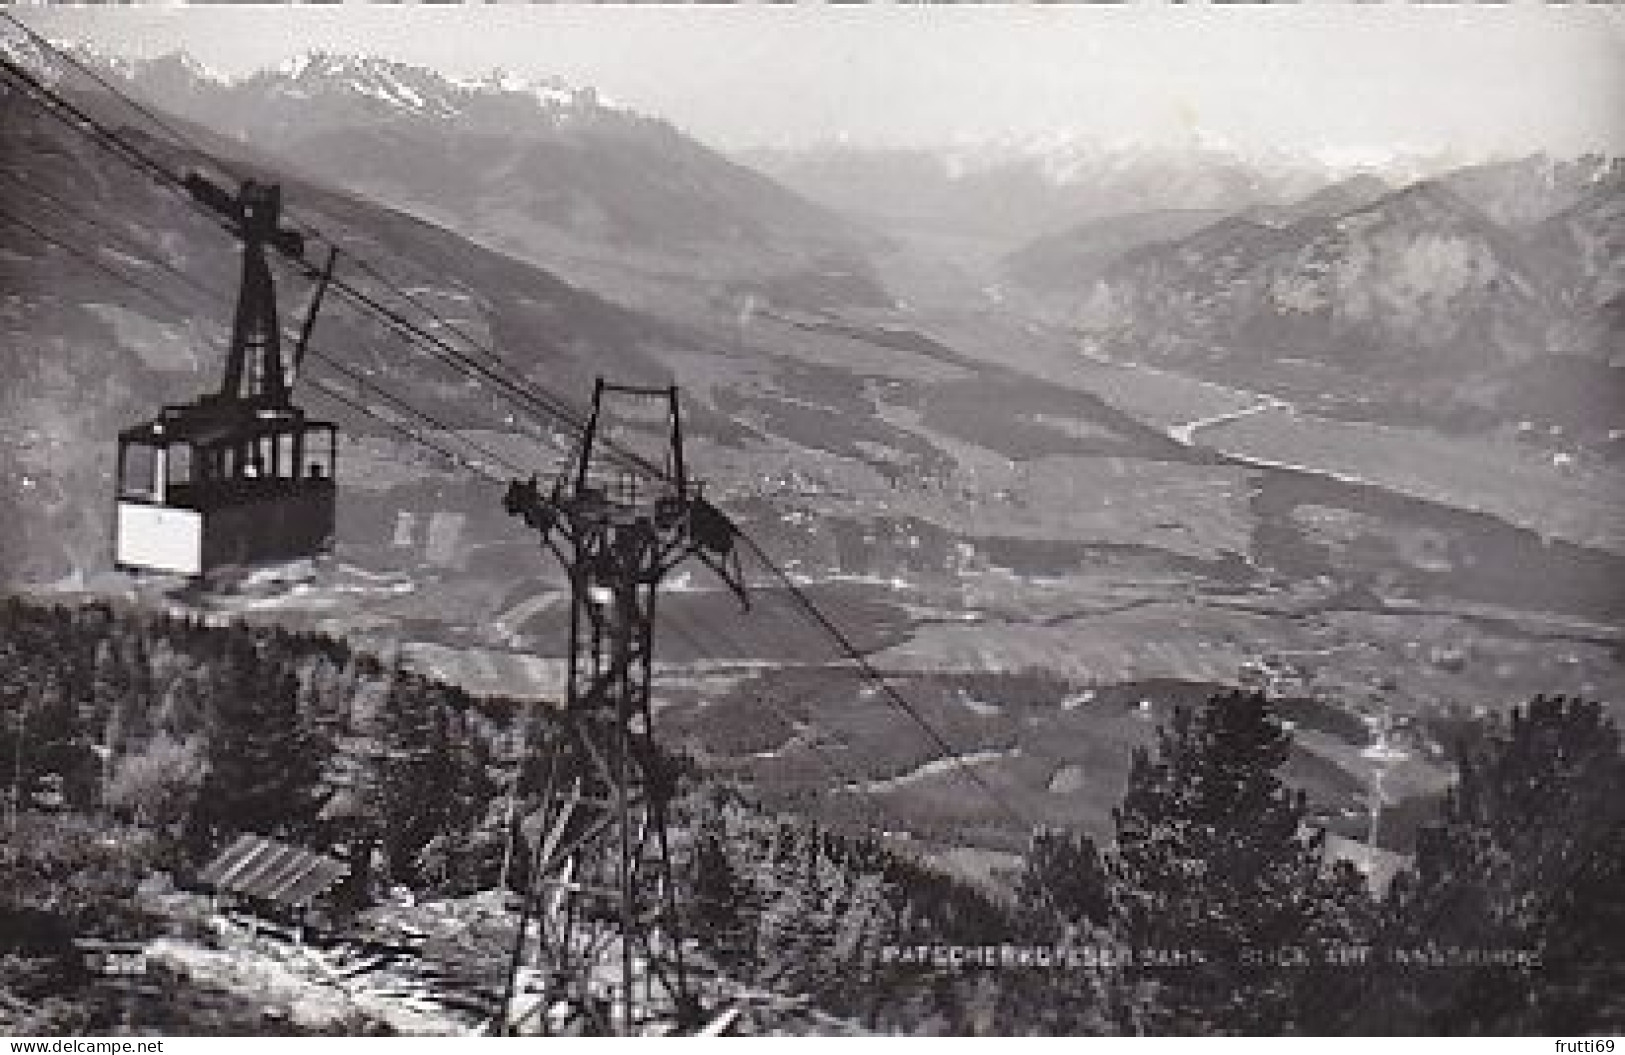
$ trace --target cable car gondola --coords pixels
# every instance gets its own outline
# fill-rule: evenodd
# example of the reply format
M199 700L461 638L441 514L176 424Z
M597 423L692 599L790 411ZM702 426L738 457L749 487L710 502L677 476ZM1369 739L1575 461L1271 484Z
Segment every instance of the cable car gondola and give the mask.
M274 282L266 257L267 246L296 261L308 273L302 236L280 225L281 197L279 186L245 181L235 197L195 173L185 183L196 199L221 214L242 245L242 273L223 385L190 403L163 407L157 417L122 430L118 438L115 562L122 569L202 577L220 568L315 556L331 549L336 521L337 428L332 423L308 419L290 393L335 258L330 254L313 298L289 371L282 354Z

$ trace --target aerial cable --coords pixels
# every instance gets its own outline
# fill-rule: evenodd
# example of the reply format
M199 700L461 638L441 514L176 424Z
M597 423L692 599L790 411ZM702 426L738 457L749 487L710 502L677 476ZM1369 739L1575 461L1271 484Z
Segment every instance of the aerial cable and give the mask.
M231 169L226 162L214 156L213 152L203 148L193 139L167 121L158 113L119 89L91 67L26 24L4 8L0 8L0 16L24 34L31 42L57 56L169 135L174 140L211 160L225 170L227 174L240 181L240 175Z
M141 293L154 302L181 316L188 316L193 312L170 296L115 268L86 251L0 206L0 217L31 233L112 279ZM326 383L322 385L324 393L405 435L409 439L436 452L458 466L499 484L507 481L415 429L384 416L338 392ZM497 464L509 469L516 468L496 454L474 443L431 416L419 410L312 347L311 354L360 385L369 387L383 398L403 409L408 415L425 421L438 430L453 435ZM211 292L184 274L161 262L153 262L207 292Z
M65 240L0 206L0 217L30 232L43 241L60 249L112 279L141 293L156 303L180 315L190 314L189 309L170 296L119 270ZM409 440L429 449L457 465L496 483L504 483L504 479L470 462L461 455L401 422L384 416L335 387L327 379L312 377L311 384L324 396L393 429ZM443 431L452 431L429 415L410 407L371 381L357 375L349 366L326 359L316 348L310 352L358 384L365 385ZM803 743L828 771L851 787L861 787L861 782L843 767L812 738ZM757 697L792 728L795 720L769 696ZM698 642L677 620L670 620L671 629L692 646L698 648ZM213 292L183 273L162 262L153 262L207 293ZM489 452L482 452L500 463L499 457ZM871 810L879 810L870 800Z
M523 472L522 468L435 417L415 407L330 354L312 346L307 349L309 354L360 387L370 390L410 418L417 418L439 431L452 435L491 463L514 472ZM171 274L211 300L221 299L226 295L164 260L148 258L133 248L127 240L93 217L80 217L94 228L109 236L109 242L130 258L151 264ZM136 287L180 315L190 315L190 311L171 298L164 297L97 261L98 267L115 279ZM14 182L65 210L73 207L51 192L27 183L8 171L0 173ZM30 225L26 225L38 235L83 259L88 259L84 253ZM464 458L447 454L457 464L479 471ZM485 471L480 474L498 482L504 482ZM379 420L386 420L375 414L369 414Z
M48 113L84 134L88 135L122 159L154 176L183 195L187 201L202 210L202 206L195 201L185 181L102 125L4 56L0 56L0 64L6 73L22 78L31 90L31 99ZM342 290L351 294L376 313L381 306L373 299L339 280L334 283ZM388 313L392 321L421 338L434 338L393 313ZM302 268L309 276L319 276L321 272L305 263ZM217 221L218 217L211 212L204 214ZM75 120L70 120L62 114L63 109Z
M883 830L884 815L871 793L862 790L863 781L838 762L831 753L825 750L814 736L807 736L801 744L816 758L825 771L842 782L842 786L856 791L855 797L870 814L869 826ZM793 731L798 724L797 720L768 693L752 696L754 701L763 704ZM702 652L699 641L686 628L683 623L667 614L667 629L686 642L698 652ZM710 632L719 637L715 628L710 627ZM732 644L724 637L725 643Z
M496 484L507 483L506 479L470 462L465 458L399 421L383 416L361 402L347 395L326 379L312 376L311 383L317 392L330 399L365 415L393 429L409 440L434 451L455 465Z
M402 333L433 345L452 360L452 365L473 371L509 398L515 406L539 418L563 425L567 433L581 433L584 427L580 414L562 397L501 375L488 365L477 360L353 286L339 280L339 289L374 313L383 316ZM163 183L186 193L189 204L198 205L185 181L107 128L16 64L0 56L8 71L23 79L35 94L42 95L77 118L79 126L53 111L53 115L93 138L126 161L157 176ZM507 365L494 350L482 348L458 328L416 300L411 294L394 286L376 268L352 253L346 256L407 301L495 361ZM214 157L107 81L91 73L102 86L206 157ZM603 446L622 464L645 476L660 479L663 471L606 439ZM82 64L31 31L29 36L80 69ZM338 249L336 241L305 224L313 235ZM301 263L308 277L318 277L317 268ZM210 214L211 221L220 222L217 216Z
M393 322L457 358L458 364L473 370L538 416L564 425L568 432L581 433L585 425L581 414L566 400L542 388L499 375L488 363L477 363L468 353L453 349L449 343L405 319L397 313L390 313ZM151 109L6 12L0 13L35 43L58 56L182 144L212 161L237 179L233 168ZM185 182L82 112L22 68L0 57L34 88L62 104L114 146L170 184L185 189ZM498 364L511 369L497 352L484 346L391 281L365 259L348 252L347 257L391 291ZM603 444L619 462L643 475L658 479L664 476L660 468L606 439ZM310 225L293 219L307 233L339 249L337 241ZM389 312L377 299L366 298L374 311ZM352 286L350 294L366 297ZM315 278L314 268L305 268Z
M837 644L846 658L885 695L888 701L909 717L983 795L1024 831L1037 826L1021 813L965 760L962 753L927 721L917 708L876 669L864 653L823 611L779 564L748 534L738 530L737 537L790 593L806 616Z
M467 348L457 348L438 335L419 326L372 298L365 302L369 309L382 314L417 338L432 343L463 366L499 388L515 406L564 429L579 442L586 432L586 415L568 400L544 386L516 374L504 375L501 371L514 371L513 366L493 347L476 340L459 326L424 303L365 259L350 253L346 257L389 291L421 312L437 325L458 337ZM652 479L664 479L664 470L605 436L598 441L622 466ZM366 296L352 287L346 288L352 296Z
M340 295L384 320L405 337L433 347L424 349L443 361L447 360L489 382L521 409L529 408L529 413L563 424L569 432L580 433L581 426L559 412L522 384L501 376L465 352L419 325L347 280L335 279L332 286ZM650 472L659 472L640 459L638 465Z
M371 263L359 257L352 257L358 267L386 288L390 290L459 338L472 352L478 352L494 367L512 369L511 365L493 348L476 340L458 325L424 304L408 290L390 279ZM579 431L585 427L582 414L567 402L540 388L538 398L544 398L555 408L553 413L567 421L574 430Z
M30 97L44 96L56 117L82 133L90 136L161 182L181 191L185 189L183 180L105 127L99 121L40 81L34 74L4 55L0 53L0 70L22 86Z
M7 12L0 10L0 15L27 35L33 42L55 54L179 142L212 161L235 178L241 179L229 164L129 94ZM23 78L33 90L46 94L114 147L169 184L185 189L185 182L110 131L16 63L0 57L10 71ZM583 429L582 415L556 396L544 398L526 390L520 382L498 376L486 365L478 368L483 377L540 410L548 417L564 423L572 432ZM456 326L392 282L362 257L346 254L361 268L391 291L458 336L470 346L499 361L502 357L483 347ZM397 315L395 321L410 328L422 339L429 340L449 351L448 344ZM313 226L296 220L296 225L337 249L339 243ZM383 307L372 300L375 311Z
M30 232L43 241L60 249L89 266L118 281L137 290L153 301L180 315L189 314L188 310L166 294L155 290L135 278L121 273L110 265L91 254L52 234L25 218L0 205L0 218Z
M460 441L477 451L492 463L502 466L521 476L525 474L526 469L499 455L470 438L459 434L455 429L412 407L375 383L360 376L353 370L344 366L333 356L313 347L308 347L308 353L329 366L351 378L355 383L372 389L382 397L396 404L410 416L418 417L429 422L436 428L448 433L457 434ZM212 298L225 297L224 293L205 286L196 279L161 259L153 260L138 253L127 251L127 255L154 265L174 275ZM3 174L13 181L79 215L75 207L67 205L61 198L42 188L33 186L12 173L7 172ZM112 236L117 237L107 225L91 217L80 216L91 226ZM61 115L53 112L45 101L32 97L33 102L52 116L61 119ZM187 310L179 307L172 301L167 301L165 305L180 314L190 314ZM308 315L306 332L299 339L308 345L308 327L314 316ZM84 256L79 251L70 249L58 240L52 239L53 244L57 244L77 255ZM127 162L131 160L122 149L115 154ZM307 266L304 270L320 275L314 269ZM453 458L461 464L467 464L465 459ZM125 278L115 273L113 277ZM184 180L179 183L184 189ZM68 127L76 127L70 122Z
M459 441L492 463L513 473L519 468L505 458L432 415L413 406L365 376L355 368L345 364L313 347L309 353L329 368L344 376L357 386L371 391L410 417L415 417L436 431L457 437ZM499 477L486 468L475 465L462 456L448 455L457 464L478 473L486 479L501 484L506 484L511 477ZM419 437L413 437L443 453L445 448Z
M129 242L122 234L86 211L82 203L72 202L51 191L28 180L14 170L0 169L0 178L5 178L28 193L52 204L60 212L104 235L109 245L119 241L123 245L114 247L132 258L156 267L205 292L213 299L224 297L224 293L203 286L194 278L161 258L149 258L128 250Z
M789 591L807 617L837 643L848 660L852 662L954 762L959 770L1007 815L1024 827L1032 826L969 765L960 753L878 672L852 641L766 553L753 538L739 531L738 535ZM472 370L510 396L579 435L584 429L573 413L561 412L557 396L540 397L532 387L499 375L488 366L341 279L332 283L344 295L389 321L399 331L442 350L456 364ZM158 175L165 182L185 189L185 183L65 100L18 65L0 56L7 71L24 78L31 87L47 95L96 131L97 138L109 140L121 154L132 155L138 164ZM605 439L604 445L617 460L656 480L665 477L662 469ZM468 340L461 332L398 288L395 293ZM106 81L92 73L97 82L141 112L148 112ZM82 65L24 26L30 37L82 69ZM184 142L191 142L154 116L154 121ZM374 277L389 284L375 269L370 269ZM0 11L10 22L20 25L13 17ZM332 240L315 232L331 245Z

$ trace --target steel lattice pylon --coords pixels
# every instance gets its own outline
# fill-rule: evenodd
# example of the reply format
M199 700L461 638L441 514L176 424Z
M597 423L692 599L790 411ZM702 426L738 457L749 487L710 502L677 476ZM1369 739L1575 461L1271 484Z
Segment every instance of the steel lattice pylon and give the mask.
M743 602L744 595L731 522L705 500L686 474L677 389L613 385L597 382L592 411L575 455L546 496L532 479L511 485L504 506L540 533L568 573L571 597L570 634L565 705L546 742L532 745L543 802L527 835L530 876L501 1019L502 1031L637 1033L674 1020L678 1028L697 1024L699 1011L684 970L667 829L667 807L676 786L675 768L654 742L650 700L656 599L660 582L676 565L693 556L712 568ZM537 924L539 989L530 1013L511 1015L533 921ZM637 441L658 448L649 458L628 449Z

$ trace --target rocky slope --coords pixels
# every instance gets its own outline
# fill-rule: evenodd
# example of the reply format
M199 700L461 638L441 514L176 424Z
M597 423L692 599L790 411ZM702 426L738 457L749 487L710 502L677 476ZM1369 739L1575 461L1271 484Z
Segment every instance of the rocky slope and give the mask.
M1106 353L1254 384L1290 398L1348 407L1363 400L1399 417L1427 416L1430 403L1438 421L1491 426L1533 412L1540 424L1582 422L1572 405L1530 406L1531 389L1561 389L1562 378L1586 369L1605 377L1619 346L1620 249L1625 188L1617 173L1597 163L1565 190L1523 195L1528 170L1465 171L1359 201L1368 193L1321 196L1278 217L1232 216L1184 236L1131 248L1103 266L1097 259L1077 268L1068 296L1073 318ZM1583 422L1592 442L1600 442L1617 422L1594 416ZM1062 284L1054 266L1042 275L1050 291Z

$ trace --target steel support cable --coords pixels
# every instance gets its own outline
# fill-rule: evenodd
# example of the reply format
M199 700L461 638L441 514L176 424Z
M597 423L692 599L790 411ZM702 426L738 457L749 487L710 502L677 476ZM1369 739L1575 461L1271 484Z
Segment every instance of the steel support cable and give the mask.
M539 396L535 386L497 375L492 363L511 369L495 350L486 347L385 276L378 268L347 250L345 255L392 293L425 314L490 360L475 367L472 356L462 352L463 364L529 406L532 413L565 425L568 431L580 434L585 428L584 416L565 400L542 388ZM129 94L2 9L0 15L27 35L35 44L52 52L180 143L213 161L235 178L241 179L233 167ZM141 152L102 128L99 123L62 100L77 116L166 181L184 189L186 184ZM604 443L618 459L641 472L659 479L662 470L611 443ZM288 214L303 232L340 249L338 242L309 223L298 219L290 208ZM408 326L420 337L451 353L449 344L397 315L397 324ZM58 95L20 67L15 68L36 89L59 99ZM374 310L384 310L382 305L373 300Z
M83 202L72 202L51 191L28 180L15 171L0 168L0 176L34 197L50 203L61 213L105 236L108 243L126 255L163 270L213 297L224 297L224 293L204 287L193 277L161 258L145 257L131 249L129 239L110 225L89 214L85 209Z
M844 654L955 763L962 773L1007 815L1026 828L1032 825L988 784L963 758L962 754L919 713L917 709L881 676L845 634L765 552L752 538L741 533L741 537L764 564L789 590L807 616L839 645ZM532 412L564 423L572 431L580 433L583 427L559 413L528 386L500 376L439 336L429 332L350 284L335 279L334 285L344 294L362 303L391 322L399 330L433 345L452 357L456 363L474 371L515 398L532 406ZM642 458L607 441L602 445L620 461L655 479L663 478L663 472ZM160 172L169 182L179 182L140 151L118 140L124 150L136 155L146 166ZM126 95L97 77L97 81L125 101L135 105ZM67 58L60 50L29 31L34 39ZM85 120L104 134L99 124L86 116ZM411 303L417 303L408 295L400 293ZM55 95L40 85L41 91Z
M335 283L343 294L389 322L398 332L439 349L452 359L454 365L465 366L496 384L513 399L540 408L544 415L562 421L569 431L582 432L582 427L571 414L563 414L516 382L502 377L360 290L340 280ZM196 205L183 182L168 174L167 170L87 116L82 119L83 127L70 121L44 99L36 97L36 92L54 101L59 98L49 89L30 78L32 102L77 131L91 135L94 141L134 167L160 175L165 183L180 188L188 204ZM360 385L370 388L412 416L419 417L444 432L456 435L472 449L477 450L493 463L505 467L519 476L527 475L525 470L427 414L417 410L329 355L311 346L309 353ZM437 442L425 444L458 464L475 471L480 471L465 459L450 452ZM377 414L368 411L368 416L386 423L414 439L422 438ZM196 281L161 260L156 264L197 286ZM358 404L336 395L333 389L324 386L325 393L354 408ZM380 274L367 265L374 275Z
M43 241L60 249L81 262L114 280L141 293L154 302L182 316L189 315L191 310L168 295L125 273L7 209L0 205L0 217L30 232ZM471 463L467 458L404 424L379 414L324 383L320 386L323 393L394 429L410 440L439 454L458 466L499 484L505 482L503 478ZM445 431L456 433L377 386L371 385L380 396L398 403L405 411L428 422ZM309 351L333 365L331 361L313 348Z
M47 231L25 218L0 205L0 218L28 231L46 243L58 248L92 268L125 285L138 291L156 303L180 315L189 315L189 310L167 294L154 289L137 279L123 273L90 253Z
M183 181L146 154L103 126L11 61L0 57L5 72L21 79L29 89L29 98L47 113L86 135L118 157L180 192L184 199L201 210ZM455 349L381 305L376 300L340 281L335 281L335 285L354 296L376 314L383 314L399 329L421 340L427 340L452 354ZM521 387L488 371L478 372L522 400L527 395ZM527 475L526 470L504 462L520 476ZM465 356L460 364L473 368L476 364ZM320 356L325 362L334 362L329 356ZM579 431L579 426L571 423L566 418L566 423ZM204 213L212 220L219 219L211 213ZM537 400L535 404L551 410ZM550 416L560 417L554 410Z
M321 395L363 414L393 429L406 438L430 449L448 459L454 464L495 484L506 483L505 479L470 463L464 458L400 422L379 414L371 408L343 392L326 379L312 377L312 384Z
M493 464L514 472L524 472L520 467L432 415L417 408L364 375L359 371L313 345L306 345L308 353L361 388L368 389L409 418L417 418L439 432L454 436L467 447ZM129 247L129 243L106 225L91 217L82 216L83 221L124 244L115 248L131 257L162 269L211 299L227 298L226 292L209 288L194 277L164 260L145 257ZM64 209L72 209L70 205L54 194L26 183L10 173L0 172L3 176ZM458 465L479 473L479 467L472 464L465 457L447 454ZM187 310L170 299L165 305L180 314L187 314ZM488 472L481 472L486 478L499 482L504 481ZM370 417L383 421L380 415L369 413ZM436 447L444 454L444 447ZM126 276L114 275L122 280Z
M36 46L47 50L90 79L107 92L117 98L179 143L190 148L195 152L208 157L236 179L238 174L223 161L201 146L192 138L167 121L158 113L118 88L90 66L56 44L3 8L0 8L0 17L20 31Z
M116 153L133 165L146 171L148 175L177 190L185 192L185 182L142 151L128 143L83 110L43 83L29 71L4 55L0 55L0 70L22 88L24 93L49 109L57 118Z
M737 537L790 593L809 620L824 631L839 647L846 658L883 693L887 700L910 718L974 786L1007 817L1015 822L1026 833L1040 826L1022 814L965 760L962 753L931 724L908 699L893 687L849 637L806 593L794 579L748 534L738 530Z
M240 183L243 179L239 167L199 143L197 139L167 119L160 113L102 75L94 69L1 7L0 16L25 35L32 43L56 56L165 133L177 143L208 159ZM294 214L292 208L283 211L303 233L317 238L337 248L337 242Z
M184 316L189 311L172 298L111 267L93 256L50 234L1 207L0 216L30 231L47 243L56 246L82 262L143 294L155 302ZM408 439L434 451L458 466L483 475L497 483L503 482L501 478L488 473L481 473L479 467L471 465L464 457L425 437L399 422L385 417L346 396L321 379L315 379L320 392L399 432Z
M443 338L411 322L397 312L391 313L400 325L409 327L415 337L430 342L504 392L515 405L538 419L562 425L578 444L586 432L587 416L564 397L518 373L504 374L515 369L494 347L477 341L458 325L437 312L365 259L345 250L347 258L389 292L412 306L435 324L457 336L467 348L455 348ZM597 444L610 453L623 466L654 480L666 479L665 470L606 437L598 437ZM369 309L382 313L390 310L374 299L369 302ZM315 236L336 245L333 239L315 231Z
M513 472L523 471L503 456L464 435L460 431L434 416L416 407L384 388L357 369L314 347L308 347L307 352L330 369L342 375L359 387L372 392L409 417L415 417L439 433L452 436L492 464ZM470 470L495 483L506 484L511 477L500 476L462 456L455 456L455 463ZM334 390L327 388L327 394L332 395ZM445 450L436 443L436 449ZM377 419L381 415L370 414Z
M863 782L842 765L813 738L804 740L804 745L830 775L841 781L845 787L851 788L871 815L871 826L878 829L884 826L879 823L883 818L880 808L869 793L862 791ZM764 705L793 730L798 722L790 713L776 702L770 694L762 694L753 698ZM697 653L703 653L696 638L677 621L668 617L667 628L694 648ZM723 637L712 627L709 632ZM724 635L724 643L733 644Z
M434 417L418 409L314 345L307 345L307 352L356 384L369 389L407 415L421 419L440 431L457 436L458 440L491 462L521 476L525 474L525 469ZM129 247L129 242L105 224L91 217L73 211L77 208L48 191L33 185L11 172L0 172L15 183L67 210L94 228ZM130 248L120 249L131 257L160 268L214 299L229 298L228 293L207 287L194 277L161 259L152 259ZM60 117L42 100L31 98L34 103L51 116ZM456 464L478 470L460 456L448 455ZM182 314L188 313L172 301L165 305ZM383 420L378 414L368 414L376 419ZM498 479L488 473L481 473L489 478Z
M424 349L443 361L461 367L493 385L518 407L538 417L564 424L569 432L580 435L584 426L562 415L528 386L499 374L464 351L425 329L375 297L346 280L335 279L331 285L339 294L385 320L400 333L422 345L433 346ZM611 448L618 459L644 474L659 479L664 474L645 460L631 454Z
M381 285L423 313L439 325L453 334L467 346L470 354L478 352L492 369L514 369L492 346L481 343L468 334L464 329L423 303L411 292L385 275L380 269L363 258L351 255L352 259L360 269ZM532 390L553 408L554 415L569 424L574 431L581 432L585 427L585 416L565 400L554 395L545 388L532 384ZM525 384L524 378L520 375L516 384ZM333 239L321 236L331 244Z
M388 279L375 265L346 251L346 257L391 293L424 314L432 323L455 334L467 347L458 347L352 283L336 279L333 286L345 297L383 319L409 339L432 346L424 349L436 357L492 386L508 403L543 424L562 427L567 436L579 443L586 430L585 416L561 396L519 375L503 373L514 369L498 352L474 340L461 328ZM625 467L652 479L664 479L664 470L607 439L600 439L600 445ZM332 244L332 239L317 235Z
M388 320L398 331L435 346L458 365L473 371L508 395L579 436L586 428L578 413L564 401L541 387L542 396L537 394L536 388L500 375L492 367L423 328L364 292L341 280L335 280L334 284L342 294ZM859 670L872 679L920 725L945 752L963 765L956 751L862 659L847 639L778 568L752 540L750 544L767 565L791 587L792 595L859 665ZM20 69L30 87L57 101L91 130L100 142L166 182L185 191L185 184L141 151L129 145L77 108L60 100L56 94ZM211 154L149 109L135 101L97 74L19 23L7 13L0 11L7 20L20 27L35 41L51 49L173 137L201 154L213 158ZM326 384L321 384L320 389L327 396L393 428L414 441L426 446L457 464L476 472L482 470L439 444L375 412ZM501 358L494 350L483 348L458 327L421 303L408 292L398 287L367 261L347 253L370 276L460 338L469 346L500 362ZM370 388L385 398L448 434L456 432L431 416L416 410L350 368L312 347L308 352L356 383ZM665 475L658 467L606 440L602 446L624 464L656 479ZM815 741L809 740L807 746L827 769L855 790L861 788L861 782L843 769ZM515 470L522 476L524 471L484 448L460 436L465 442L495 463ZM786 723L793 723L788 714L769 699L763 699ZM158 265L190 282L190 277L161 261ZM306 224L308 231L332 245L338 243ZM991 794L991 789L966 766L966 772ZM128 278L92 260L99 268L120 279ZM231 174L235 175L226 163L215 160ZM481 474L492 480L498 479L487 472ZM865 800L878 812L872 799Z
M161 130L179 144L208 159L237 181L242 183L242 175L232 163L205 147L158 112L100 74L96 70L21 21L9 12L0 8L0 16L24 34L31 42L58 57ZM323 234L313 226L294 215L292 209L284 209L285 213L303 233L317 238L336 248L340 248L335 240ZM44 88L30 74L29 79L36 87ZM166 171L164 179L172 179Z
M454 334L488 360L480 368L481 375L530 407L531 414L560 423L578 436L585 430L585 418L569 401L533 383L498 376L492 364L503 369L513 369L499 353L477 341L387 277L378 268L346 249L346 256L387 289ZM11 15L0 12L37 45L51 51L184 146L213 161L235 178L240 178L231 166L163 117ZM664 478L664 470L606 438L601 443L625 466L654 479ZM185 184L138 150L119 139L86 115L84 119L101 133L116 142L121 150L134 154L166 180L185 189ZM286 213L304 233L339 249L339 243L288 209ZM447 344L418 327L418 336L436 342L443 350L450 350ZM51 95L53 90L34 81L38 89Z

